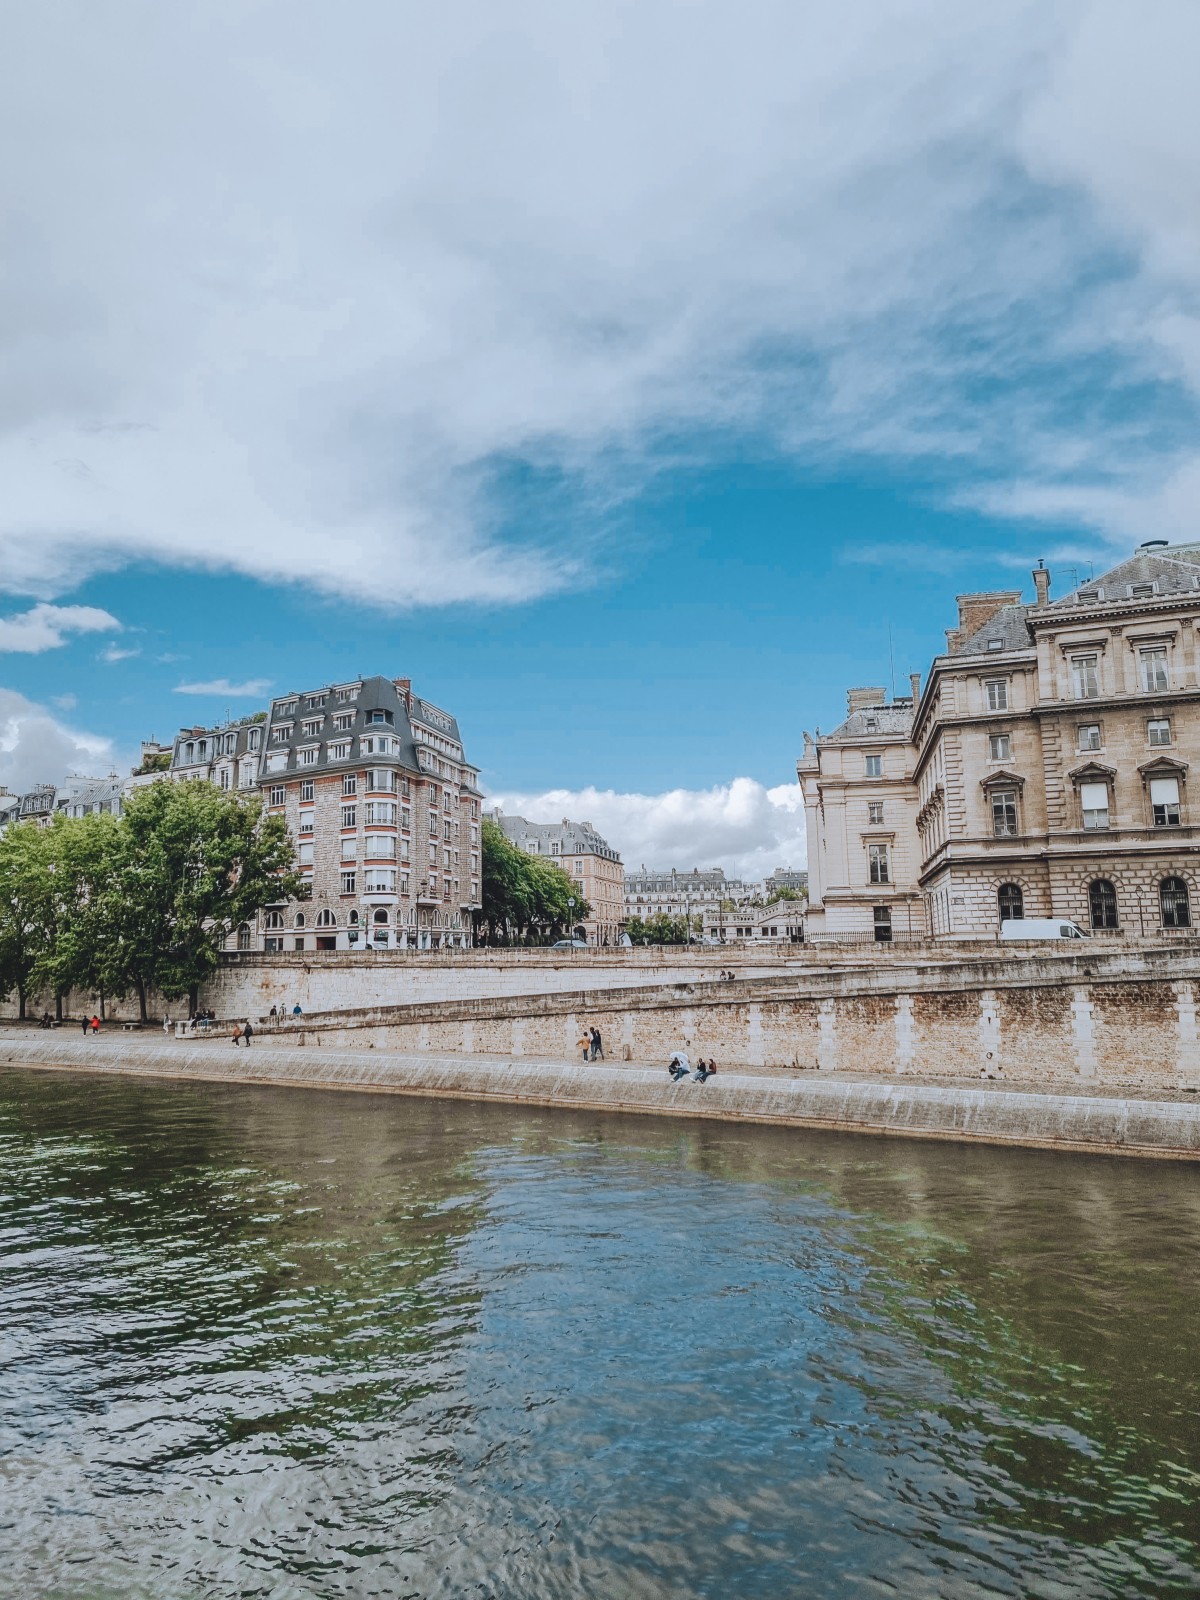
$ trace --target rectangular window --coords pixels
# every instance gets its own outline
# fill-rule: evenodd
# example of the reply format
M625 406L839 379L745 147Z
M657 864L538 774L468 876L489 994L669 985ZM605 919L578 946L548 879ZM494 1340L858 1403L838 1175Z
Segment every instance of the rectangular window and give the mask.
M1165 647L1156 647L1140 650L1140 656L1142 689L1147 692L1158 692L1167 690L1169 686L1167 666L1167 651Z
M391 867L372 865L365 868L364 881L364 890L368 893L394 893L396 883L396 869Z
M275 743L286 743L290 737L292 730L290 725L279 725L274 728L272 734L272 741Z
M377 792L391 793L395 791L395 774L387 769L371 769L367 775L368 789Z
M379 825L395 825L397 809L395 802L383 801L373 801L366 804L365 823Z
M1011 743L1009 734L991 734L989 738L989 756L992 761L1006 761L1011 759Z
M356 893L356 871L342 871L341 876L341 894L352 895Z
M342 780L342 793L343 797L351 797L357 794L357 774L345 774Z
M1006 710L1009 704L1008 685L1008 679L993 679L987 681L985 685L987 707L989 711Z
M366 857L370 860L396 860L396 840L394 835L388 834L368 834L365 841L366 849Z
M300 782L300 795L299 797L301 802L310 801L314 800L314 780L308 779Z
M1101 728L1100 724L1091 723L1077 726L1077 749L1081 752L1095 752L1101 750L1102 746Z
M407 806L401 809L400 818L400 825L402 829L409 830L411 827L411 811Z
M429 861L431 865L436 865L438 857L437 850L437 845L431 842L428 848L429 854Z
M353 836L348 836L341 839L340 855L343 861L354 861L357 857L357 838Z
M357 687L338 689L335 698L337 703L342 704L351 702L356 699L358 691Z
M889 847L884 844L871 844L868 851L870 882L874 884L886 883L890 882Z
M1017 811L1016 792L1012 790L992 790L991 799L993 834L997 837L1008 837L1015 836L1017 832Z
M353 713L339 713L334 716L333 722L335 730L339 732L344 732L349 730L353 725L354 718Z
M1080 801L1084 829L1107 829L1109 825L1109 789L1107 784L1102 782L1092 782L1080 784Z
M312 834L314 826L314 813L310 811L308 812L301 812L299 818L299 832L302 834L307 833Z
M355 828L357 819L357 808L355 804L345 805L341 806L341 828Z
M318 747L308 747L310 748L301 749L298 753L300 765L305 765L309 766L317 764L318 751Z
M270 788L269 795L269 802L270 806L275 807L284 806L286 798L286 791L283 785L275 785Z
M431 814L428 819L429 825L429 832L432 836L436 836L438 831L438 821L437 817Z
M329 744L329 760L334 761L340 761L349 759L351 751L351 741L346 741Z
M220 786L223 790L227 790L230 786L230 772L228 768L223 767L220 772Z
M298 843L298 861L301 866L311 866L313 862L313 855L314 847L312 841Z
M406 873L401 880L401 892L407 896L410 892L410 878Z
M1098 654L1083 654L1072 658L1072 669L1075 699L1080 699L1099 697Z
M324 706L326 701L326 695L322 693L310 695L306 698L306 708L310 710L319 708Z
M302 722L302 736L310 738L319 737L322 724L320 720L313 720Z
M1173 777L1153 778L1150 783L1150 796L1155 827L1178 826L1180 822L1179 787L1177 779Z
M1152 746L1169 746L1172 740L1170 719L1163 718L1161 719L1150 719L1147 723L1147 733L1148 743Z
M254 752L259 749L260 735L260 731L257 727L249 729L248 736L248 750Z
M868 777L877 777L882 776L882 757L879 755L867 755L865 758L865 775Z

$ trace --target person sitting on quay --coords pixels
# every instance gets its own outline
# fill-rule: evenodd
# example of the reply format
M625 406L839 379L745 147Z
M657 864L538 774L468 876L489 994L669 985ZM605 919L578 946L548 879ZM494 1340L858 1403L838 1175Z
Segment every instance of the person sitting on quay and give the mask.
M301 1004L297 1003L293 1006L292 1015L299 1018L302 1014Z
M708 1077L714 1075L716 1070L715 1064L711 1059L706 1062L702 1057L697 1066L695 1073L695 1077L698 1082L704 1083Z
M682 1079L690 1076L690 1063L686 1055L677 1052L672 1058L668 1068L669 1073L673 1081L677 1083Z

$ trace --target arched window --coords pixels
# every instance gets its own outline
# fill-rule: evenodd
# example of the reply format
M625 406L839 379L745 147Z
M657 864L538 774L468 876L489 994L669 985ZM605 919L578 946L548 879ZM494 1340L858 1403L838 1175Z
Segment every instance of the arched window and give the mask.
M326 908L318 912L315 925L319 928L326 928L336 926L336 918L332 911Z
M304 912L297 912L294 918L294 927L298 929L303 929L306 925L306 920Z
M389 919L389 915L387 909L379 908L374 913L374 922L378 925L386 925Z
M999 919L1001 923L1013 919L1022 919L1024 915L1023 902L1023 891L1018 884L1006 883L999 887L998 898Z
M359 922L359 914L357 909L351 909L348 914L348 924L351 926L357 926Z
M248 924L242 924L237 931L237 939L236 941L238 950L249 950L252 946L252 935L251 930Z
M1191 927L1189 893L1185 881L1177 877L1168 877L1161 881L1159 889L1162 923L1164 928L1187 928Z
M1094 930L1115 929L1119 926L1116 891L1111 881L1102 879L1092 881L1089 887L1089 902L1091 925Z
M266 929L271 930L282 929L284 925L284 920L282 914L277 911L269 911L266 915L264 924Z

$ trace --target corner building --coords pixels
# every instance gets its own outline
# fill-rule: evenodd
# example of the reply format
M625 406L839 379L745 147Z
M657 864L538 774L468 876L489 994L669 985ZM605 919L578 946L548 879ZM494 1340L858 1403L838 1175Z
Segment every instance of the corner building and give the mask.
M278 697L270 708L262 751L260 787L267 810L285 817L296 844L299 869L312 887L309 901L272 906L260 915L260 934L265 950L468 947L472 936L472 912L480 906L480 797L476 769L466 762L456 719L412 693L410 679L371 678Z
M869 835L837 805L845 786L837 763L854 760L851 790L866 803L872 782L897 816L896 861L913 861L902 882L919 894L924 929L935 938L995 938L1002 922L1013 917L1060 917L1102 936L1191 937L1200 908L1200 800L1189 793L1189 780L1200 746L1200 545L1151 540L1112 570L1052 602L1048 570L1034 571L1034 603L1010 591L959 596L959 620L909 712L912 727L890 762L901 787L885 795L881 767L849 754L847 729L808 744L798 769L805 790L811 858L817 864L823 925L868 928L876 898L854 886L844 895L840 862L870 848Z

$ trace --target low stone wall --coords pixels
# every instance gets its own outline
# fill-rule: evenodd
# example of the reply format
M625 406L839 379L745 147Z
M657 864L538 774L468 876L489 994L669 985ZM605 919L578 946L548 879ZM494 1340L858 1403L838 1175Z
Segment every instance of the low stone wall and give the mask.
M600 1028L608 1058L659 1066L677 1049L716 1059L720 1066L795 1072L852 1070L925 1079L987 1077L1034 1085L1111 1084L1153 1091L1200 1088L1200 1038L1196 1024L1200 958L1186 950L961 962L941 969L913 963L713 983L681 983L628 990L582 991L365 1010L286 1022L274 1032L280 1039L337 1048L571 1059L583 1027Z
M942 1086L802 1075L779 1081L747 1074L720 1074L702 1086L691 1079L675 1085L661 1071L439 1056L406 1056L282 1047L237 1052L218 1041L155 1043L112 1036L86 1041L58 1032L0 1037L0 1063L18 1067L498 1101L505 1103L774 1124L805 1128L1200 1160L1200 1103L1103 1095L1022 1093L996 1087Z

